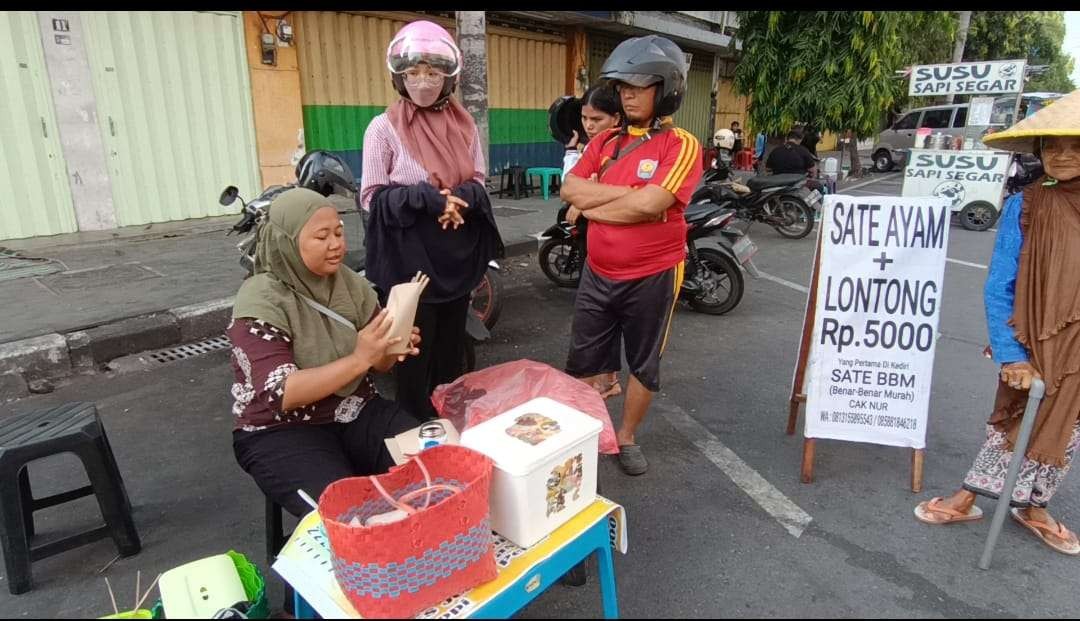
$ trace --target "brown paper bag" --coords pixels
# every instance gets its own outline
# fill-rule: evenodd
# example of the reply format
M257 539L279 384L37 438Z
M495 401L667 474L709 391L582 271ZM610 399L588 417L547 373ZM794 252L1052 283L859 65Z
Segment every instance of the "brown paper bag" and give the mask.
M393 286L389 293L387 303L388 314L394 320L387 338L400 337L402 340L388 349L386 353L399 355L408 353L411 349L410 342L418 303L423 290L429 281L428 277L419 272L411 281Z

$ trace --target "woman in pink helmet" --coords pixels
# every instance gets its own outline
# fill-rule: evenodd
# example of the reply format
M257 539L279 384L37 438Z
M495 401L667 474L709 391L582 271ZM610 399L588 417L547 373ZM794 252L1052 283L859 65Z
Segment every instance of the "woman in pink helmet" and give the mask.
M402 28L388 46L386 60L395 89L402 97L371 122L364 135L362 180L359 201L370 217L366 241L366 277L376 286L383 301L393 285L410 280L420 270L430 277L415 319L426 344L420 354L395 367L398 403L421 418L437 416L429 398L435 386L455 380L462 372L470 291L480 282L489 261L502 253L503 247L484 184L486 164L474 119L452 95L461 69L461 53L446 29L428 21L415 21Z

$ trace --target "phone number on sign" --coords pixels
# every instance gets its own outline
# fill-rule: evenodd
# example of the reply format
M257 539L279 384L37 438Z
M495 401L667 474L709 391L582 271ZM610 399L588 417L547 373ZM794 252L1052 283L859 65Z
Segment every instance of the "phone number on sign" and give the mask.
M873 319L865 321L860 334L854 325L843 324L835 318L825 317L822 323L820 345L834 347L838 353L843 351L845 347L860 345L865 348L874 349L909 351L913 350L925 352L930 350L934 343L934 327L928 323L899 322Z

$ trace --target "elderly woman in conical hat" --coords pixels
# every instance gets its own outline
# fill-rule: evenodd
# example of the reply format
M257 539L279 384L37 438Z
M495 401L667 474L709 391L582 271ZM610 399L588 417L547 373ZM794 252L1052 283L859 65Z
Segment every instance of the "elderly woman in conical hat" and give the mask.
M403 338L390 336L392 318L379 305L371 284L342 263L346 250L343 225L334 206L323 195L305 188L294 188L281 193L271 204L268 217L258 225L254 276L245 281L237 294L227 334L232 344L234 419L233 443L236 459L268 497L297 517L311 510L296 492L301 489L316 499L330 483L345 477L384 473L394 463L383 440L421 424L418 418L378 395L371 374L387 371L407 357L387 353ZM418 355L419 331L414 327L409 354Z
M1080 446L1080 222L1080 89L1004 131L983 138L988 148L1034 153L1041 158L1046 174L1006 200L998 223L999 228L984 292L992 359L1002 367L994 407L986 428L986 439L958 491L947 498L934 498L915 507L916 518L931 525L979 520L983 513L974 504L977 495L995 498L1001 493L1032 380L1038 376L1045 382L1046 390L1011 500L1013 518L1049 547L1069 555L1080 554L1078 536L1048 513L1047 505L1061 485Z

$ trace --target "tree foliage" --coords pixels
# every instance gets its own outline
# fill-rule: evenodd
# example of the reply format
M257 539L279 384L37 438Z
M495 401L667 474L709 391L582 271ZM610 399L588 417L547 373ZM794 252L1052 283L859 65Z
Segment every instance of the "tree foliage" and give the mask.
M1045 91L1070 92L1076 88L1069 77L1073 69L1074 59L1062 50L1065 33L1064 13L1060 11L979 11L973 12L963 60L989 60L1026 58L1029 65L1049 65L1044 74L1032 78L1025 87L1027 91Z
M955 19L943 12L803 11L740 11L738 15L743 51L735 76L735 87L742 94L750 94L749 123L755 130L775 134L785 132L797 121L814 122L819 128L837 132L852 130L861 139L877 132L882 113L907 91L906 81L897 78L895 72L905 66L951 46ZM933 40L932 45L912 45L912 32L922 31L924 38Z

